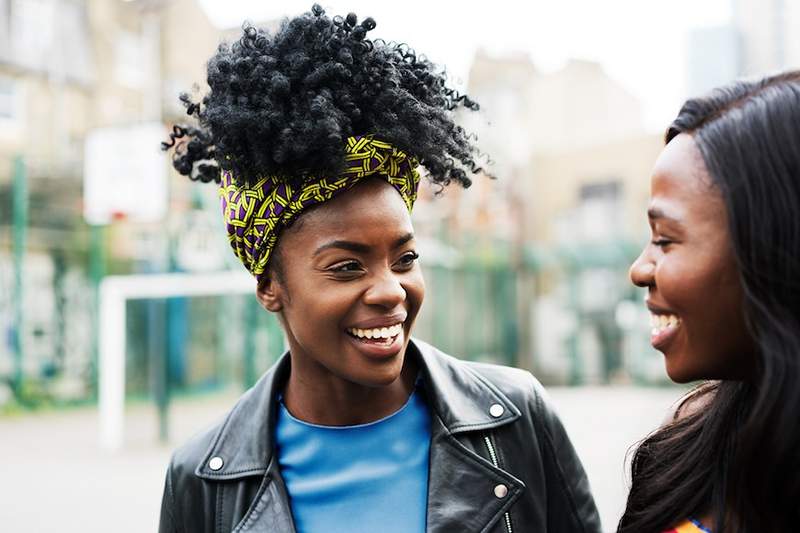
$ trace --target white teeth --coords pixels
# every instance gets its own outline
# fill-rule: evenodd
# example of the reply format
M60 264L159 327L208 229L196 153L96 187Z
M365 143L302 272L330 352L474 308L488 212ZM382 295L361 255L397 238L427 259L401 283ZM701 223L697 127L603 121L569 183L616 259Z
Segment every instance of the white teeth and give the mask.
M387 327L368 329L349 328L347 331L351 334L359 338L376 339L380 338L383 339L390 339L396 336L402 332L402 323Z
M675 328L680 325L680 319L675 315L659 315L651 313L650 320L650 324L652 328L651 335L656 335L668 329Z

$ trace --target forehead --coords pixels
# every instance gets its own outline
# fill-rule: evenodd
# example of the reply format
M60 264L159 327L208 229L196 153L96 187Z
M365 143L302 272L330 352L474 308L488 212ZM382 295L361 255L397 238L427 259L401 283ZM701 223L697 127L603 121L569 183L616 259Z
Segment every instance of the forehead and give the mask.
M383 236L390 239L396 238L398 234L412 232L410 214L402 197L396 189L384 180L375 178L364 181L351 189L301 215L302 224L298 228L298 232L311 241L319 241L334 238L358 238L362 240L379 238Z
M719 215L720 210L724 211L724 205L721 196L708 171L701 154L693 138L687 134L680 134L671 140L663 149L654 166L651 182L651 208L675 215L675 218L702 218Z

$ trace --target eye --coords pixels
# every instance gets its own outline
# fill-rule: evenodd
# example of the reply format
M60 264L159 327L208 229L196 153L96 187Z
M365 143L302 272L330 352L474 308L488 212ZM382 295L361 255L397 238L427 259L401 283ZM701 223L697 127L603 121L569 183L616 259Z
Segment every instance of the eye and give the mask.
M406 253L398 260L397 265L402 269L410 269L419 258L419 254L413 251L411 251Z
M329 271L336 273L345 273L345 274L358 272L362 269L360 264L355 261L348 261L342 263L336 264L329 268Z
M663 248L667 246L672 243L672 241L668 239L663 238L659 238L657 239L653 239L651 242L652 244L661 248Z

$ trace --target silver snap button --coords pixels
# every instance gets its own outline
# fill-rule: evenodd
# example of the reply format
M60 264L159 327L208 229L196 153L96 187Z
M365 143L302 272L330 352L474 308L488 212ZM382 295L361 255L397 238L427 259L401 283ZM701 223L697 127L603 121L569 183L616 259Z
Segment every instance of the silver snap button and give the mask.
M208 464L209 468L214 471L217 471L221 469L224 463L222 458L217 456L211 458Z
M508 489L506 485L500 484L494 488L494 493L497 498L504 498L508 493Z
M504 407L502 405L498 404L493 404L490 408L489 413L490 411L491 416L497 418L503 415L504 411Z

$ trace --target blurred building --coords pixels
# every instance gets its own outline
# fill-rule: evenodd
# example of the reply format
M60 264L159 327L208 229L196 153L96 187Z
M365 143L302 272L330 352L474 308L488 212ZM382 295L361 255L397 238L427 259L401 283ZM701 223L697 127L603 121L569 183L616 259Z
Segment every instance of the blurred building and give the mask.
M792 0L731 0L733 8L733 23L740 34L741 46L740 75L753 76L788 68L800 68L800 4Z
M107 229L89 227L83 219L83 171L86 138L98 127L134 125L152 121L168 123L178 117L177 93L204 79L203 64L217 44L219 35L194 0L0 0L0 310L0 389L20 371L34 383L44 377L55 383L50 393L66 397L85 397L94 372L92 319L96 278L111 269L137 269L136 243L153 241L152 236L164 233L159 224L139 227L121 222ZM19 311L24 318L22 332L15 329ZM172 199L181 203L181 189L177 187ZM6 394L0 390L0 404ZM15 253L20 244L25 251Z
M787 0L731 0L732 20L723 26L697 28L689 33L687 41L687 76L686 97L696 96L741 77L753 77L791 68L800 68L800 34L797 30L800 26L800 4Z
M730 23L721 26L697 28L689 32L687 46L687 78L686 91L687 95L697 95L702 94L739 76L742 70L741 47L742 43L740 33L734 24Z
M494 310L496 316L505 305L517 322L515 363L535 370L544 380L566 382L621 380L634 373L644 379L661 374L657 363L652 372L627 359L651 355L647 342L647 318L637 306L631 321L617 316L620 302L629 301L635 294L627 278L627 267L648 235L644 210L649 194L649 172L663 144L663 136L644 132L641 103L594 62L572 60L555 72L541 73L524 54L494 57L479 51L471 68L467 93L481 103L481 112L461 115L466 128L478 134L479 144L494 161L488 169L498 180L478 179L466 193L454 190L432 201L441 218L436 228L448 228L445 237L461 251L461 267L468 272L470 264L491 264L497 273L507 267L513 280L515 298L510 300L501 283L484 295L481 304ZM429 223L427 205L422 206L422 222ZM452 290L449 299L469 291ZM476 322L469 330L489 327Z

